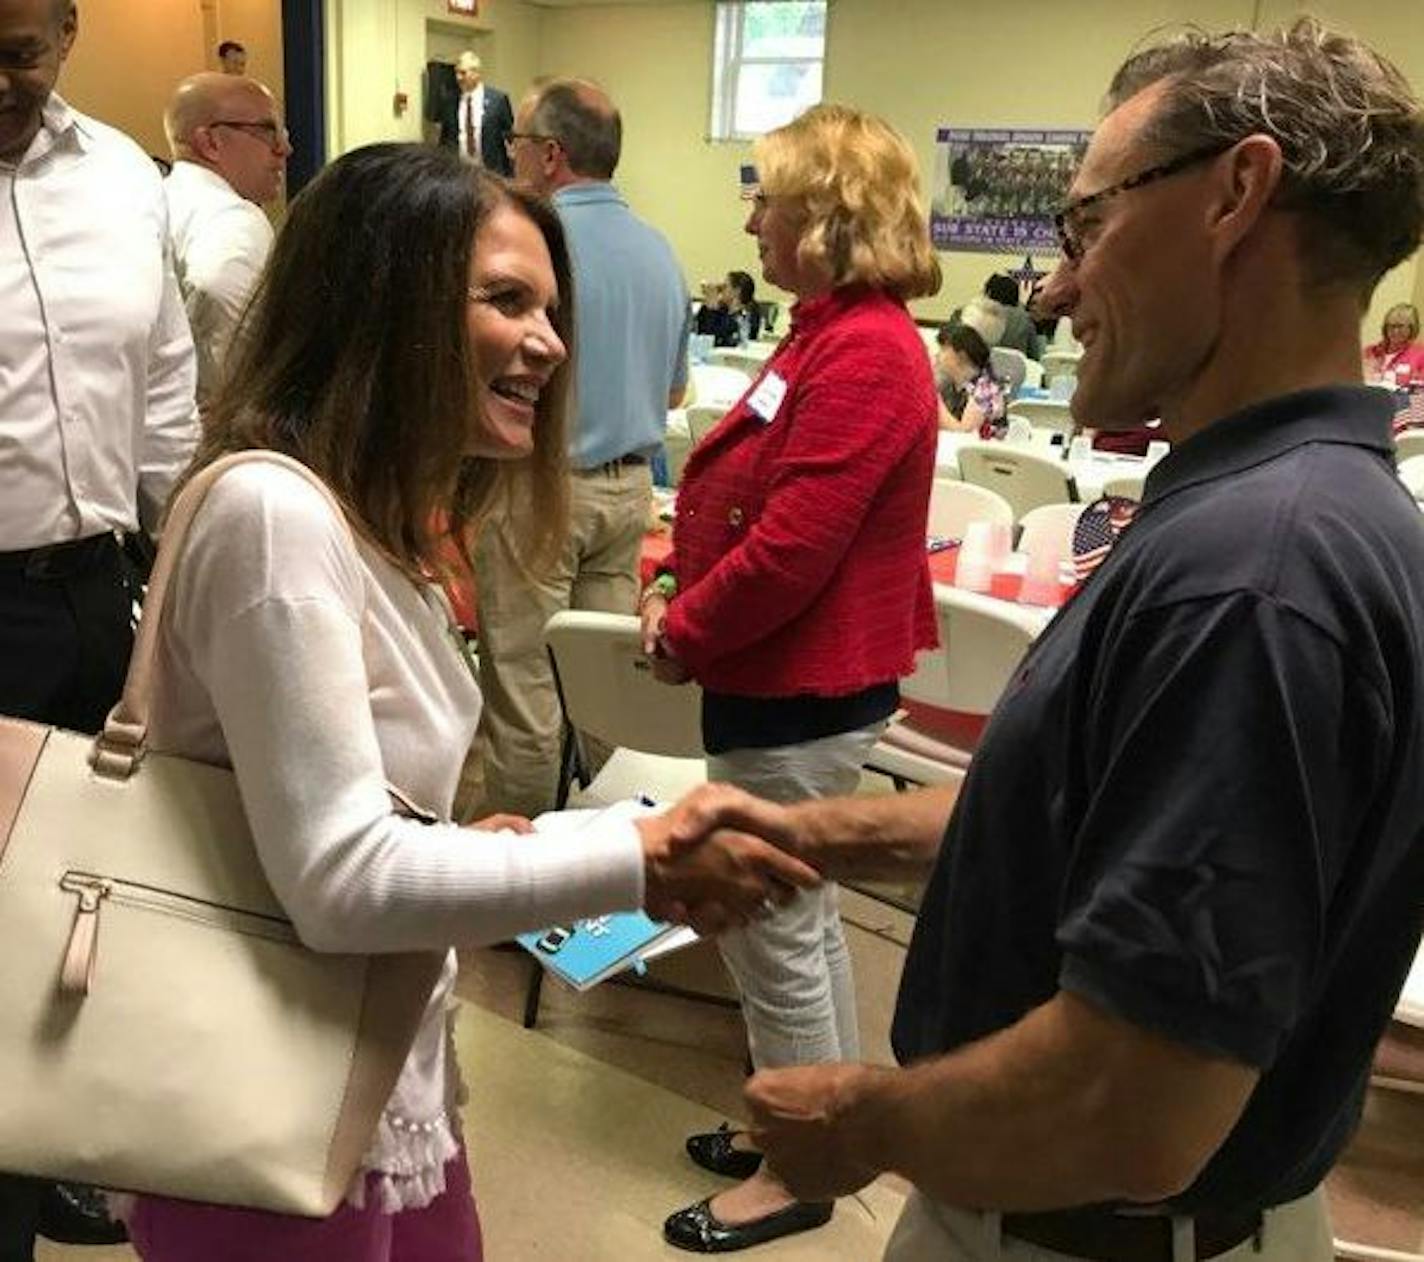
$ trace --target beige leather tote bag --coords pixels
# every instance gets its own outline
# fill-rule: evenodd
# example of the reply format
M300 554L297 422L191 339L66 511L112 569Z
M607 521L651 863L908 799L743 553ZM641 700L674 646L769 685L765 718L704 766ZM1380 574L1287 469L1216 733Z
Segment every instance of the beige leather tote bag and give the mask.
M97 738L0 717L0 1170L312 1216L332 1213L352 1178L402 1066L441 966L440 953L364 957L317 953L302 946L263 876L232 771L145 749L146 729L163 600L188 528L206 492L222 473L244 459L281 462L314 482L340 512L325 486L299 463L269 451L224 457L197 476L177 499L160 548L122 699Z

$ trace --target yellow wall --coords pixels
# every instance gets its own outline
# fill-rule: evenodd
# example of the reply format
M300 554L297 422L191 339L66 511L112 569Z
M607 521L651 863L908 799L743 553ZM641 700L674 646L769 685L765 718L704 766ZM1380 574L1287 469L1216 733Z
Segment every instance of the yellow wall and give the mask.
M881 114L905 133L917 150L928 184L935 128L942 124L1091 126L1112 71L1144 33L1162 24L1190 20L1208 27L1249 26L1259 8L1262 23L1276 23L1301 7L1285 0L1113 0L1022 0L995 6L952 0L830 0L825 96ZM737 198L737 166L748 159L749 146L707 142L712 36L711 4L700 1L542 9L539 36L541 72L590 75L607 85L625 114L625 152L617 180L635 207L668 233L692 283L736 267L756 273L754 248L741 231L746 208ZM1424 90L1424 39L1408 39L1420 29L1420 0L1327 0L1311 6L1389 51L1414 83ZM943 315L978 290L988 272L1021 262L1021 256L942 253L945 283L939 297L918 304L919 315ZM1387 276L1369 319L1376 325L1382 307L1424 285L1415 260Z
M1018 0L1012 5L947 4L945 0L831 0L824 97L880 113L902 131L917 149L928 190L935 127L943 124L1091 126L1110 72L1141 32L1154 24L1191 17L1209 23L1249 20L1250 0L1139 0L1127 22L1121 0L1077 0L1067 22L1060 0ZM747 207L737 199L737 166L750 158L748 145L707 142L712 38L711 5L702 2L650 7L632 5L544 10L540 62L545 72L589 74L606 84L623 110L627 141L618 180L636 206L668 233L692 281L738 267L757 273L755 249L740 231ZM945 283L939 297L917 304L920 315L942 315L980 289L984 275L1023 257L942 253ZM1052 29L1051 60L1044 58Z
M280 99L282 92L282 61L279 7L274 0L79 0L80 35L59 82L59 92L78 108L130 134L150 153L165 155L168 151L162 128L162 113L174 85L187 75L216 66L215 43L221 38L235 38L249 50L249 72L266 82Z

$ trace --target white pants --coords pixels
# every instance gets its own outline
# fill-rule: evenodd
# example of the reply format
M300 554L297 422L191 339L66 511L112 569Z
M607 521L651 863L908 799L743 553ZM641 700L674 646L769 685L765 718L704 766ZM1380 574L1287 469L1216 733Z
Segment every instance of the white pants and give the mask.
M931 1201L916 1190L911 1193L885 1251L884 1262L1080 1262L1063 1254L1001 1235L998 1214L962 1210ZM1221 1255L1213 1262L1332 1262L1334 1251L1323 1192L1318 1189L1305 1197L1266 1212L1259 1253L1250 1240ZM1194 1262L1194 1246L1189 1230L1190 1220L1181 1220L1188 1229L1177 1232L1175 1262Z
M834 883L827 882L817 890L800 891L787 906L741 929L726 932L717 939L724 960L739 988L752 1061L757 1069L859 1059L859 1040L853 977ZM708 780L729 782L767 800L786 803L810 798L850 794L858 787L860 771L885 724L877 723L865 729L787 746L732 751L707 757Z

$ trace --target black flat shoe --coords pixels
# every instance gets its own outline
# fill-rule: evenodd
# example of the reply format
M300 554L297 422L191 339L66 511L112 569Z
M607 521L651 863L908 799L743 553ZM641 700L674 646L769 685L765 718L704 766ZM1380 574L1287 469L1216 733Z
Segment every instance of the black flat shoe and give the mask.
M663 1228L665 1239L676 1247L693 1252L706 1253L732 1252L826 1224L833 1214L834 1202L796 1202L784 1209L744 1223L724 1224L711 1212L709 1198L678 1211L666 1220Z
M124 1225L109 1216L107 1203L102 1194L91 1188L76 1184L56 1183L47 1186L41 1194L37 1224L38 1234L53 1242L78 1245L114 1245L126 1243L128 1238Z
M732 1144L733 1137L741 1132L731 1128L729 1123L724 1122L717 1131L690 1136L686 1141L686 1150L693 1161L701 1167L716 1174L738 1179L745 1179L756 1173L762 1164L761 1152L736 1150Z

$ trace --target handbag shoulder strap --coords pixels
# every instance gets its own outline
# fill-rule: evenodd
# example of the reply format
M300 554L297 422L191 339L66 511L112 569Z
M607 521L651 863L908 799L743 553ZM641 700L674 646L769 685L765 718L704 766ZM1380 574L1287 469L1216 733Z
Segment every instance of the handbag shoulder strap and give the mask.
M225 455L198 472L177 496L164 527L146 595L122 696L109 714L94 744L91 763L96 773L111 779L128 779L144 755L159 641L159 632L170 582L193 521L212 486L227 472L240 464L257 463L273 464L299 475L321 494L352 539L346 513L328 486L310 469L292 457L268 449L254 449Z

